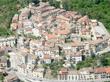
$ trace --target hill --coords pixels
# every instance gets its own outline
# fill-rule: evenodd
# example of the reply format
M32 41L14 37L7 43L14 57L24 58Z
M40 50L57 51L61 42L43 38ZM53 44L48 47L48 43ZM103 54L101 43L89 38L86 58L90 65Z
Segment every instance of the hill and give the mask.
M63 7L67 10L72 10L80 12L83 15L87 15L91 18L93 19L97 19L103 23L104 23L104 24L109 31L110 31L110 4L109 6L110 2L109 0L62 0L63 2ZM26 6L31 0L0 0L0 36L7 35L9 35L13 33L9 30L10 26L10 23L12 18L15 13L17 13L17 10L22 7ZM50 0L49 1L53 2L51 1L53 1L54 5L53 3L54 7L56 5L58 8L59 3L54 0ZM44 1L48 1L48 0L44 0Z
M67 10L72 10L80 12L82 15L88 15L90 18L99 20L100 21L104 24L106 28L110 31L110 0L62 0L63 2L63 7Z
M10 26L11 20L14 14L17 13L18 9L25 6L29 3L29 0L0 0L0 36L6 36L12 34L14 34L9 30Z
M59 7L59 3L58 2L62 1L63 8L67 10L77 11L83 15L87 15L92 19L96 19L103 23L108 30L109 32L110 30L110 0L48 0L51 4L52 5L56 7Z

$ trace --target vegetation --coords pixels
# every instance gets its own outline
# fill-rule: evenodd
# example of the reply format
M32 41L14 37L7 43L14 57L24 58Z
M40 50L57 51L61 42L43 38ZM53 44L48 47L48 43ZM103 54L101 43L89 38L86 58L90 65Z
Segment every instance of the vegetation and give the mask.
M92 19L96 19L102 22L103 24L104 22L104 24L109 31L110 31L110 22L109 24L110 20L109 21L110 17L110 10L109 12L110 4L109 6L110 2L109 0L62 0L62 4L64 9L69 10L77 11L81 13L83 15L87 15ZM57 0L48 0L52 2L49 3L54 6L57 5L58 5L57 8L58 6L59 8L59 3L57 2L55 1Z
M110 10L109 12L110 4L109 6L110 2L109 0L61 0L63 1L62 4L64 8L64 9L68 10L72 10L80 12L82 15L86 15L87 14L90 18L94 19L98 19L99 21L103 22L107 29L110 31L110 22L109 24L110 20L109 21L110 17ZM38 3L40 1L38 0L0 0L0 36L7 35L9 35L14 34L9 30L10 26L11 20L14 14L17 13L18 9L22 8L20 7L25 7L30 2ZM55 0L43 0L44 2L49 1L50 4L56 7L60 7L60 2Z
M109 0L61 0L63 1L62 4L64 8L64 9L68 10L72 10L80 12L82 15L86 15L87 14L90 18L94 19L98 19L99 21L103 22L107 29L110 31L110 22L109 24L110 20L109 21L110 17L110 10L109 12L110 4L109 6L110 2ZM0 0L0 36L7 35L9 35L14 34L9 30L10 26L11 20L14 14L17 13L18 9L22 8L20 7L25 7L30 2L38 3L40 1L38 0ZM55 0L43 0L44 2L49 1L50 4L56 7L60 7L60 2Z
M17 13L17 6L16 8L17 4L17 1L15 0L0 0L0 36L9 35L13 33L9 30L11 20L13 16L15 13L16 11Z
M31 34L26 34L28 35L24 35L25 37L36 40L40 40L41 38L42 37L38 36L37 37Z
M9 59L10 57L10 55L9 54L5 54L6 58Z
M41 1L38 0L32 0L33 3L37 4Z
M42 0L43 2L47 2L49 0Z
M73 10L78 11L83 15L87 15L91 18L93 19L97 19L102 22L103 22L107 29L110 31L110 22L109 24L110 20L109 21L110 17L110 10L109 12L110 4L109 6L110 2L109 0L65 0L69 2L66 3L65 4L69 3L68 4L68 10Z
M72 38L71 40L70 36L67 36L65 39L65 43L69 43L72 42Z
M63 67L64 61L62 60L58 60L60 61L54 61L50 64L44 64L43 66L44 68L48 68L49 67L50 68L52 72L52 76L55 77L57 77L58 71Z
M0 74L0 82L3 82L4 78L3 74Z
M10 25L12 18L15 13L17 13L18 9L19 9L27 5L28 5L29 2L31 2L31 0L0 0L0 36L5 36L14 34L13 33L10 29Z
M9 28L6 28L0 27L0 36L8 36L14 34ZM2 26L1 23L0 26Z
M95 57L90 57L86 58L86 60L78 63L76 66L78 70L85 67L97 67L106 66L110 66L110 52L103 54L98 56L98 55Z
M57 75L59 70L63 67L64 61L63 60L61 61L57 61L50 64L50 69L52 70L52 74L55 78Z
M78 70L85 67L91 67L97 65L96 62L95 58L88 57L85 61L79 62L76 66L77 70Z
M56 7L57 8L61 7L60 6L60 2L55 0L49 0L49 4Z

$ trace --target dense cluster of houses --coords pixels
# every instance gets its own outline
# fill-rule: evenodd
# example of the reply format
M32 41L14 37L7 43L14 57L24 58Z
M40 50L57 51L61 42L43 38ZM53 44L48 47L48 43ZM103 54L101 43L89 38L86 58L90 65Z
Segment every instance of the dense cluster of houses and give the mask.
M17 36L18 34L17 41L17 48L13 50L14 51L8 53L10 57L11 67L12 68L25 75L29 75L35 77L44 78L44 75L46 71L44 67L42 66L45 64L50 64L55 61L58 61L62 59L65 61L63 67L59 72L58 77L58 79L63 80L67 80L88 79L92 79L97 78L100 76L97 74L104 74L107 76L105 77L110 77L110 73L109 68L102 68L90 69L93 71L89 71L89 69L85 70L75 71L77 70L68 70L69 67L71 67L71 64L76 65L79 61L83 61L83 57L101 54L109 51L110 49L110 39L109 34L106 30L102 23L96 20L92 20L87 17L89 16L82 16L78 13L73 11L67 11L63 9L56 9L55 7L51 6L47 3L43 3L41 2L38 7L33 4L29 4L29 6L19 10L19 14L15 14L12 20L11 29L16 32ZM5 39L4 41L0 40L0 45L8 45L13 46L15 42L15 39ZM95 70L94 74L93 70ZM102 71L99 70L102 69Z
M80 80L93 80L93 81L97 79L99 80L104 79L109 79L110 77L110 67L103 67L93 68L89 67L91 68L85 68L78 70L73 70L65 68L63 68L59 71L58 80L69 80L67 81L73 80L77 80L75 81Z
M15 36L10 36L12 37L5 37L7 38L3 37L0 37L0 47L2 47L5 46L3 47L7 46L14 47L15 46L17 41Z
M3 82L21 82L17 76L13 74L10 74L5 77Z

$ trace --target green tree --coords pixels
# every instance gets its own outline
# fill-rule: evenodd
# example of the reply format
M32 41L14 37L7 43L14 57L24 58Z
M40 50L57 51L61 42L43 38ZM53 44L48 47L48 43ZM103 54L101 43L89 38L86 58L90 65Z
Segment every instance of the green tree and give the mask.
M101 61L102 66L107 66L108 64L108 60L104 58L102 58Z
M55 8L60 8L60 2L55 0L49 0L49 4L52 6L57 7Z
M27 6L29 3L30 2L32 1L30 0L0 0L0 36L8 36L14 34L11 30L10 32L10 25L12 20L12 16L13 17L15 13L18 13L18 10L19 8Z
M58 71L63 67L64 61L65 60L59 60L61 61L56 61L52 62L49 66L52 71L52 73L53 77L57 77Z
M27 6L31 1L32 3L32 0L17 0L18 3L23 7Z
M63 8L66 10L70 10L70 1L64 0L62 4L63 4Z
M4 77L3 74L0 74L0 82L3 82L4 81Z
M41 1L37 0L33 0L31 1L35 4L37 4Z
M110 4L109 6L110 2L109 0L62 0L63 2L62 1L63 7L64 9L68 10L72 10L80 12L82 15L87 15L91 18L93 19L97 19L103 23L110 32L110 22L109 24L110 20L109 21L110 17L110 10L109 12Z
M48 2L48 0L42 0L42 2Z

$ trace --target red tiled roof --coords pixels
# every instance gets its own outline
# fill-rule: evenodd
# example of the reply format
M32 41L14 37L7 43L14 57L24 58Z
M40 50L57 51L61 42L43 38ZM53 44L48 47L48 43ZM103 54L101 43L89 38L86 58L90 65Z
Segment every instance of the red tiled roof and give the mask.
M77 21L83 24L88 25L90 21L88 17L89 16L85 16L81 18Z
M95 69L95 73L109 73L110 75L110 67L100 67Z
M44 57L44 59L50 59L50 56L47 54L45 54Z
M47 34L48 39L55 39L56 37L56 35L54 34Z
M95 73L105 73L105 68L103 67L99 67L101 68L95 68Z
M59 72L61 74L67 74L68 73L68 69L66 68L61 68Z
M106 73L109 73L110 75L110 67L106 67L108 68L105 68Z

